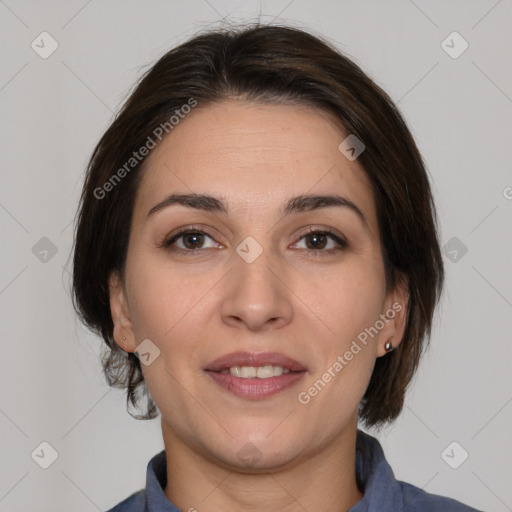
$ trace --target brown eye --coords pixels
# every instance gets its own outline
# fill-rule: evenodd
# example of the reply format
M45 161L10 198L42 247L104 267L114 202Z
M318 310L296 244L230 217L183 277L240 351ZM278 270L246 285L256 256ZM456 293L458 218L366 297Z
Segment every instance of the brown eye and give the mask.
M161 246L167 250L178 253L189 254L199 253L201 249L222 248L222 246L216 242L209 234L200 230L186 229L172 236L167 240L163 242Z
M317 255L326 254L330 254L334 252L340 251L346 248L348 244L344 239L327 230L311 229L302 235L299 241L295 244L300 249L304 249L310 254ZM300 247L300 243L305 246Z
M326 234L317 233L313 233L315 234L308 235L304 238L307 240L306 244L309 249L313 250L324 249L328 242Z
M183 241L183 245L184 245L186 249L196 249L201 248L204 242L205 235L201 233L189 233L181 236Z

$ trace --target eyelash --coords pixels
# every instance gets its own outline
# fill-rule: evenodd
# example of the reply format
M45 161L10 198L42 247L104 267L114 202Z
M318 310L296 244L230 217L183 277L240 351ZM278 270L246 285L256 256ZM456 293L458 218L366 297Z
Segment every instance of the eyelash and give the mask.
M306 253L313 256L331 255L347 248L348 244L346 240L336 235L329 229L323 229L309 228L307 231L301 234L298 240L299 241L308 236L315 235L324 235L330 238L338 244L338 247L326 250L322 249L313 250L309 249L305 249ZM174 253L190 256L197 255L202 249L183 249L175 247L172 247L176 241L186 235L193 234L198 234L205 235L213 240L213 237L207 232L194 228L185 228L164 241L159 246Z

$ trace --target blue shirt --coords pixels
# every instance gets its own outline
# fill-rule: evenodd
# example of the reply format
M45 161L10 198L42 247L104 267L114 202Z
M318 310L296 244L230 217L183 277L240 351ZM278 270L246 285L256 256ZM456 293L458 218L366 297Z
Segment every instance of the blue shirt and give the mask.
M356 476L357 482L364 495L362 499L351 508L348 512L479 512L479 511L452 499L428 493L419 488L407 483L396 480L390 466L386 460L381 445L377 439L358 429L356 447ZM133 494L113 508L109 512L179 512L181 511L166 498L164 491L167 481L166 454L164 450L151 459L147 467L146 488Z

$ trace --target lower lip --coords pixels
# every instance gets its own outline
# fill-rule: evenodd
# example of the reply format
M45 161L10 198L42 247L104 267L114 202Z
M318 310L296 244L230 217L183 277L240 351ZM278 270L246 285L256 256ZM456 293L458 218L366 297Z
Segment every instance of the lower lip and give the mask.
M211 371L207 371L207 374L220 386L235 395L243 398L254 399L259 399L269 397L277 394L282 391L291 387L303 378L306 372L305 371L297 372L292 372L275 377L270 377L265 379L253 378L242 378L234 376L229 373L223 373Z

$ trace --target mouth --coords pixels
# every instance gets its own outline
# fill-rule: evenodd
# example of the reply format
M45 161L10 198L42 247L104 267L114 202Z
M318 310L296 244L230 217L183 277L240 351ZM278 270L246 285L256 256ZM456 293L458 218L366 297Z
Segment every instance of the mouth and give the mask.
M304 377L308 370L305 366L293 359L278 353L261 353L257 354L244 352L237 352L220 357L205 367L204 371L211 377L214 382L226 391L239 397L251 399L260 399L272 396L291 387Z

